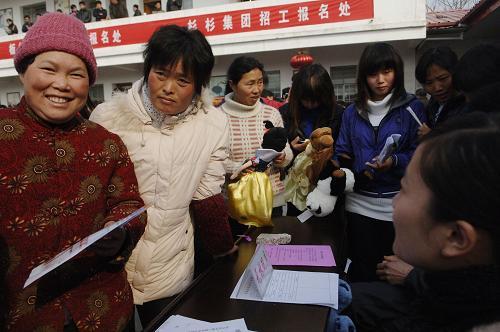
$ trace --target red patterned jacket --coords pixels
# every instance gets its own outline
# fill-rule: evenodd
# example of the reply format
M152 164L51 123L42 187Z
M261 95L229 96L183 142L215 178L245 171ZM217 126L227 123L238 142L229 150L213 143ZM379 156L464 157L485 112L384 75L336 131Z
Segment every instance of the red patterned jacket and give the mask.
M131 290L123 267L125 252L130 251L143 233L145 225L145 214L126 225L127 239L120 254L111 260L97 256L88 249L25 289L23 285L32 269L81 239L102 228L106 222L119 220L143 205L138 190L134 167L120 138L96 124L78 116L64 125L55 127L46 123L26 108L24 99L17 109L0 109L0 330L31 331L61 331L69 313L79 330L100 331L120 331L128 322L134 313Z

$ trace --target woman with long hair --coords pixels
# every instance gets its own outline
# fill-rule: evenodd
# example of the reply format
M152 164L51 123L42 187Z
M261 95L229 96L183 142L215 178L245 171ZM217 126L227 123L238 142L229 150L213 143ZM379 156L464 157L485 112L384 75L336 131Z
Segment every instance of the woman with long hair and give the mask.
M358 94L355 103L349 106L344 113L339 136L336 145L334 158L338 160L341 167L350 168L355 176L354 192L346 194L346 206L348 225L347 230L349 246L349 256L352 262L349 274L350 281L363 281L376 280L376 266L384 257L392 253L392 244L394 237L394 228L392 222L392 199L400 191L400 181L417 145L417 133L419 125L414 116L423 122L425 117L422 103L413 95L407 93L404 87L404 78L403 63L399 54L391 45L384 43L377 43L366 46L359 61L357 78ZM399 141L383 157L381 154L388 139L399 134Z
M284 121L292 148L295 154L302 152L307 144L303 142L316 129L322 127L330 127L335 141L338 136L342 117L343 107L337 104L333 85L330 76L324 67L319 64L312 64L303 67L295 74L290 93L289 102L287 106L280 109L282 113Z

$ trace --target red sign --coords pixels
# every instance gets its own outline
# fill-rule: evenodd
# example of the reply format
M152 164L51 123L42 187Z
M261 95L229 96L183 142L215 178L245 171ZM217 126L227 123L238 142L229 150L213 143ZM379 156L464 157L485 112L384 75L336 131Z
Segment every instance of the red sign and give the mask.
M373 0L344 0L322 1L312 1L254 8L183 17L113 26L88 30L91 44L96 48L146 43L149 38L156 29L161 26L171 24L186 26L191 29L198 29L207 36L221 35L287 28L349 21L373 18ZM12 58L21 40L0 43L0 60Z

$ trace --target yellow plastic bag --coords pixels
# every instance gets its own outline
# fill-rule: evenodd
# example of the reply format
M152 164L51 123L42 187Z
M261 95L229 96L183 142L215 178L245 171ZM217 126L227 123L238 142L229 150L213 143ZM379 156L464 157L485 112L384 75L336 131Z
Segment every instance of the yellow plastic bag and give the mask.
M253 172L244 176L238 181L228 185L229 215L242 224L258 227L273 226L271 218L273 205L273 193L270 181L268 175L263 172Z

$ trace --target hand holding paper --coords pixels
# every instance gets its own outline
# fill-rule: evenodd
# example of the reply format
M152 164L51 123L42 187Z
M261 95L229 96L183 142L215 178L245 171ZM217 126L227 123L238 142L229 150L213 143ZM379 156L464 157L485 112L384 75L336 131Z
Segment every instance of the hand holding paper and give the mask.
M72 246L56 255L55 257L39 265L32 270L24 285L25 288L34 282L72 258L100 239L104 237L117 228L122 226L137 217L141 214L146 211L147 207L142 207L121 220L114 222L100 230L79 241Z
M127 235L126 230L122 227L118 227L105 236L101 239L94 243L90 248L90 249L98 255L104 257L113 257L119 252L122 247ZM105 224L105 228L114 224L116 222L109 222Z
M379 155L372 160L372 162L368 162L365 164L375 170L381 171L385 171L391 168L393 164L393 160L390 158L396 150L401 136L400 134L393 134L387 138L385 143Z

